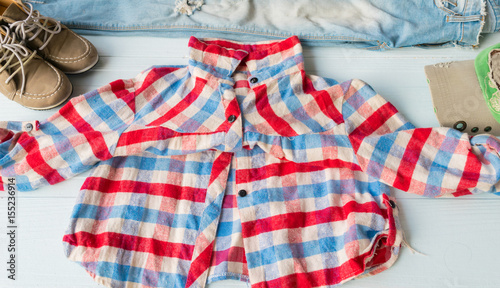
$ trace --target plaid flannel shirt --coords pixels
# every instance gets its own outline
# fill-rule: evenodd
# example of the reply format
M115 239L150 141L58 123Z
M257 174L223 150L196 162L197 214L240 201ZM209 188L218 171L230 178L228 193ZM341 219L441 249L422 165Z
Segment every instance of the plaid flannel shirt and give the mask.
M500 174L499 141L490 135L479 135L472 138L455 130L444 128L416 128L368 85L357 79L338 84L333 80L305 74L301 46L296 36L282 41L247 44L215 39L190 39L190 65L183 67L152 67L131 80L120 80L73 99L44 122L2 122L0 132L0 174L4 189L8 177L16 176L18 190L31 190L47 184L55 184L86 170L92 169L80 192L64 242L69 259L78 262L100 283L110 287L203 287L208 283L223 279L237 279L248 282L254 287L322 287L335 285L355 278L378 273L390 267L398 257L402 241L397 207L390 195L390 186L429 197L456 196L482 192L496 192Z

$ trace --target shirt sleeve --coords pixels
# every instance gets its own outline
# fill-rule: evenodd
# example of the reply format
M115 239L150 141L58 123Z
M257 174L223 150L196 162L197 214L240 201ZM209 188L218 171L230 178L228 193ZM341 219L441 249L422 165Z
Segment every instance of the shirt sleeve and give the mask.
M98 162L111 158L121 133L127 128L134 119L135 107L135 93L142 85L147 74L146 70L133 79L115 81L98 89L72 99L49 118L41 122L36 121L20 123L6 121L0 123L0 190L5 190L8 177L15 177L18 190L23 191L29 191L45 185L57 183L89 169Z
M450 128L416 128L399 113L396 108L380 96L368 85L362 81L356 79L339 85L344 87L344 99L342 109L347 134L350 140L360 168L368 174L393 187L405 191L429 197L458 196L486 192L498 192L500 172L500 161L499 157L500 143L496 137L485 134L470 137L466 134Z

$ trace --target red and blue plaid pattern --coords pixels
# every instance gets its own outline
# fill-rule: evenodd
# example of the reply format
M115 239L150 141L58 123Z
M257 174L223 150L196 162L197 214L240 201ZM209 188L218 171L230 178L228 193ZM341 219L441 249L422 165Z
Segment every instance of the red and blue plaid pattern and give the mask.
M190 39L190 64L185 67L152 67L131 80L120 80L73 99L47 120L34 123L32 130L17 122L1 122L0 127L0 175L3 182L9 177L15 177L19 190L32 190L47 184L55 184L86 170L92 169L80 192L64 242L69 259L78 262L100 283L109 287L203 287L208 283L223 279L236 279L249 282L254 288L287 287L325 287L384 271L397 259L402 241L397 208L390 194L390 186L429 197L458 196L482 192L495 192L500 175L499 140L486 134L469 139L467 135L447 128L415 128L368 85L357 79L338 84L333 80L305 74L301 46L296 36L282 41L246 44L216 39Z

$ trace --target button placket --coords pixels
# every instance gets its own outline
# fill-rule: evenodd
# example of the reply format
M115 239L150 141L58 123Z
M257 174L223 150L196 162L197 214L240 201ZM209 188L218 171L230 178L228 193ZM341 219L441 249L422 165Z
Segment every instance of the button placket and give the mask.
M239 200L244 201L248 201L247 197L249 194L251 187L251 178L249 170L251 166L251 159L250 155L251 155L250 151L244 149L235 153L235 177L239 180L235 182L236 185L234 189L236 195Z
M236 93L232 87L228 89L230 94L234 94L233 99L229 101L222 98L223 100L225 111L224 111L226 119L224 124L225 134L225 143L224 151L228 152L232 152L241 149L243 133L242 122L242 117L238 101L237 102ZM226 91L223 92L226 93Z
M234 108L237 108L238 104L232 102L235 101L236 95L235 91L231 88L225 89L221 86L219 86L219 92L221 96L225 103L224 105L226 109L226 115L229 114L226 119L229 123L234 123L237 119L237 115L232 113L237 112ZM228 101L230 102L225 102Z
M225 192L227 188L229 173L233 155L222 151L216 151L214 157L214 163L216 162L218 166L223 167L218 173L215 179L207 186L206 194L205 207L211 207L211 209L204 208L204 211L200 217L200 223L204 223L204 226L200 226L194 247L191 261L198 264L196 265L204 264L209 265L210 263L204 263L202 254L207 248L211 244L215 243L217 232L219 226ZM199 268L204 271L202 275L196 276L197 280L204 284L208 275L209 266L201 267L195 265L190 268L189 274L197 273L193 268Z

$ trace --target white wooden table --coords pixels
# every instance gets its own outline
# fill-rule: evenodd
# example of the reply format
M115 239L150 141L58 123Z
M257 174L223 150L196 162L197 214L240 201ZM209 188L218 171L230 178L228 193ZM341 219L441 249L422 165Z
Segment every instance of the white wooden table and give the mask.
M428 256L414 255L407 248L403 248L401 256L394 266L381 274L347 283L342 287L495 287L500 287L500 197L489 195L451 199L428 199L395 190L407 239L415 249ZM21 193L18 198L17 281L7 280L6 198L0 198L0 287L39 287L43 288L102 287L95 283L82 267L66 259L63 253L62 240L79 188L87 175L83 174L62 183L35 191ZM304 48L306 70L310 73L343 81L353 78L361 78L393 104L412 122L418 127L439 126L433 113L432 104L423 69L424 65L448 61L473 59L480 50L450 49L400 49L383 52L373 52L351 49L322 47ZM74 87L74 95L82 94L117 79L132 77L152 65L187 65L187 39L88 36L100 53L100 61L94 69L84 74L70 77ZM57 110L32 111L8 100L0 95L0 120L25 120L45 119ZM246 283L234 281L222 281L211 284L208 288L235 287L247 287ZM482 49L500 41L500 34L482 37Z

